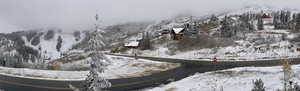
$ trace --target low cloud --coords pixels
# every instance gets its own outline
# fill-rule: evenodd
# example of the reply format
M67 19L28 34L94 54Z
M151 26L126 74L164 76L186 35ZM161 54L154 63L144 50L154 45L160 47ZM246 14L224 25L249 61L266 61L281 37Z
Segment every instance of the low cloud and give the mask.
M300 1L296 0L0 0L0 25L0 32L5 31L6 27L13 28L20 29L18 28L25 29L35 28L54 27L63 28L67 30L84 29L89 28L93 26L95 22L94 17L96 12L98 12L102 21L101 23L105 25L133 21L151 20L155 20L162 19L174 16L179 13L186 12L196 15L201 15L208 14L212 12L217 12L227 10L231 10L238 9L244 7L248 5L263 5L280 7L287 8L297 8Z

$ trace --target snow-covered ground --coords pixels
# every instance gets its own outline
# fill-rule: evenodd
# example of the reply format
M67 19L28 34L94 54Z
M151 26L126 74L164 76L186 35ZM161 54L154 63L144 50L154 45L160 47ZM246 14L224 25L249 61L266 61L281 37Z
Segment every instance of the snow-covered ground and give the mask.
M169 55L168 53L169 49L163 46L158 46L160 47L153 51L141 51L142 55L146 56L165 57L171 58L188 59L197 59L210 60L215 57L218 59L223 60L239 61L248 60L270 59L286 57L291 58L298 57L300 56L300 52L298 50L297 52L297 47L287 40L286 39L287 39L291 39L295 37L295 35L290 33L288 30L273 30L268 26L266 26L265 30L259 31L252 33L246 34L246 37L247 36L245 40L241 40L235 41L235 42L234 46L221 47L215 48L207 48L185 52L176 52L175 55ZM285 41L283 38L286 34L286 38ZM268 42L270 43L266 43L266 41Z
M174 64L161 62L157 62L146 60L140 59L136 60L132 58L121 57L113 56L107 56L111 59L112 63L105 72L104 76L109 79L124 78L131 77L135 77L147 75L158 72L163 71L174 68L179 66L179 64ZM66 80L81 80L85 78L88 73L88 71L64 71L44 70L40 70L24 68L14 68L0 67L0 74L7 75L23 77L32 78L45 79Z
M173 82L169 84L160 86L146 91L222 91L219 89L223 88L223 91L249 91L253 88L253 84L252 81L258 79L262 79L266 88L266 91L277 91L277 89L282 89L283 87L283 75L282 66L276 66L272 67L249 67L235 68L226 70L211 72L201 73L197 73L194 75L186 78L179 81ZM300 83L300 65L295 65L291 67L294 75L291 81L295 82Z

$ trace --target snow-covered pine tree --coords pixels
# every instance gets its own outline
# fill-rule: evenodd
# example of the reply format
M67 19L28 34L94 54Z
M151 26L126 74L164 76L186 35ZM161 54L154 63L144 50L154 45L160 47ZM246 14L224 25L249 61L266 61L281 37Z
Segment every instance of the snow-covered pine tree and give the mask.
M300 13L298 13L295 18L296 25L295 26L295 30L298 31L300 30Z
M264 28L264 26L262 18L263 17L259 17L258 19L257 26L258 31L259 30L263 30Z
M284 24L285 22L285 13L286 12L282 11L280 13L280 18L281 24Z
M285 22L288 23L291 19L291 15L292 17L291 12L292 11L287 11L285 17Z
M96 30L90 33L89 39L87 43L88 45L87 51L90 53L91 60L90 65L90 71L87 77L83 83L82 87L78 89L71 85L69 86L75 91L101 91L105 88L107 88L111 86L111 84L108 80L104 78L103 74L109 64L111 64L110 60L106 57L102 51L102 50L105 46L105 43L100 39L103 39L103 37L101 33L102 31L98 29L98 24L96 24ZM96 20L98 23L98 14L96 14Z
M223 20L221 22L221 29L220 27L221 33L221 37L232 37L234 34L234 30L229 21L230 18L227 16L225 16Z
M106 68L110 63L110 61L101 51L101 49L106 45L99 39L103 39L102 38L101 34L97 31L94 31L91 35L89 40L88 43L89 47L87 48L90 50L91 54L91 66L90 71L87 77L84 82L83 88L79 91L100 91L104 88L107 88L111 86L111 83L103 77L103 73Z
M56 48L59 53L62 45L62 37L60 35L57 40L57 43Z
M146 33L143 33L143 38L141 44L141 49L143 50L147 50L151 48L150 37L149 33L148 32L144 32Z
M264 82L260 79L256 79L258 80L253 81L253 84L254 86L251 91L265 91L265 89Z
M215 25L213 26L217 26L219 22L218 23L219 19L214 13L210 18L210 19L209 23Z
M280 20L279 19L279 15L277 11L275 14L274 12L273 22L275 30L276 29L280 28L279 27L279 24Z
M217 22L219 20L217 16L214 14L212 14L210 18L210 21Z

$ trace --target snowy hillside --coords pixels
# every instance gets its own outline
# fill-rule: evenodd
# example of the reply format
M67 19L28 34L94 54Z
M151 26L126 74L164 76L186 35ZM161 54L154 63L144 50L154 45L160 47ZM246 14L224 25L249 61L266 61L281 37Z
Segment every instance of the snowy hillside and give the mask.
M13 32L12 33L0 34L1 43L0 47L2 53L0 57L0 61L1 65L13 67L26 67L27 64L44 64L56 59L57 59L66 55L71 51L78 50L83 50L78 48L73 48L82 44L83 40L86 40L87 33L84 31L66 32L59 29L53 29L39 29L23 31Z
M185 37L181 40L176 40L168 39L169 36L164 36L156 37L153 43L154 48L151 50L143 50L138 52L140 55L184 59L201 59L210 61L215 58L219 61L236 61L259 60L285 58L299 58L300 56L299 34L300 30L300 17L299 10L278 8L257 6L253 7L249 7L239 10L226 13L222 15L214 16L203 21L199 21L198 36L205 36L205 37L198 37L187 35L182 35ZM164 85L146 90L147 91L252 91L253 86L253 81L257 79L261 79L263 80L266 91L283 91L283 77L284 73L281 65L273 67L245 67L202 73L197 73L184 79ZM300 80L299 77L299 65L293 65L291 70L291 79L289 80L291 84L298 84ZM199 41L200 40L205 40L207 36L211 40L207 42ZM208 47L203 47L202 45L211 44L209 43L215 44ZM190 46L184 46L186 45L192 45Z
M74 45L75 45L82 41L86 35L83 33L79 33L81 34L77 35L81 37L74 36L74 33L70 32L53 31L49 31L47 32L37 32L40 33L39 37L35 37L39 39L36 39L37 40L41 41L35 45L33 41L36 40L34 39L27 39L27 37L23 36L22 37L23 41L25 42L25 46L27 46L31 47L36 50L39 50L41 53L41 55L45 56L46 59L56 59L61 57L63 53L70 51ZM60 42L61 40L61 46L62 47L58 48L57 47ZM49 36L51 37L47 38L45 38Z
M299 46L299 42L297 39L299 35L299 30L295 30L296 26L298 26L296 22L300 15L297 15L299 11L292 9L284 9L258 6L253 7L249 7L239 10L226 13L212 15L208 18L189 16L178 17L160 21L148 26L145 31L152 33L151 40L151 44L152 48L148 50L140 50L136 53L140 55L186 59L199 59L210 60L215 57L222 60L247 60L288 57L300 57ZM175 40L172 31L176 28L184 28L183 39ZM131 53L130 49L127 53Z

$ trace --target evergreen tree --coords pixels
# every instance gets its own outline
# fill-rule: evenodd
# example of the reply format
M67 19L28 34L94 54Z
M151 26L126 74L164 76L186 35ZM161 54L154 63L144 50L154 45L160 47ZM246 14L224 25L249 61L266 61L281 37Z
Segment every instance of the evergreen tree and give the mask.
M251 91L265 91L265 89L264 82L260 79L256 79L258 80L253 81L254 86Z
M258 30L263 30L264 29L264 25L263 22L262 17L259 17L258 19L257 26Z
M275 29L279 29L279 20L280 22L278 12L277 12L275 13L274 14L273 21L274 27Z
M295 84L294 85L294 90L296 91L300 91L300 87L297 83Z
M296 25L295 26L295 30L298 31L300 30L300 13L298 13L295 19Z
M246 14L242 14L239 19L241 22L240 24L235 25L236 29L237 30L245 32L250 32L254 30L255 30L252 21L251 23L253 16L253 14L247 13Z
M289 26L292 26L291 21L291 12L289 11L282 11L274 13L274 23L275 29L290 29L291 27Z
M295 12L292 16L292 20L294 21L295 19L296 21L297 15Z
M110 61L101 51L101 50L105 45L100 39L102 38L101 34L97 31L93 31L95 32L91 33L90 40L88 41L89 47L90 52L91 50L91 66L89 74L87 78L85 79L83 89L82 87L81 91L101 91L101 89L110 87L111 85L111 83L103 77L103 73L106 68L110 63Z
M280 13L280 23L283 24L285 23L285 13L286 12L282 11Z
M62 45L62 37L60 35L57 40L57 43L56 48L59 53Z
M210 18L210 19L209 23L215 25L215 26L218 25L219 21L218 23L219 19L216 15L213 14Z
M106 79L103 76L104 71L106 70L108 65L112 63L110 61L101 51L105 45L100 39L102 39L101 33L97 30L90 34L88 42L88 50L90 53L91 60L90 65L90 71L87 77L82 84L82 87L78 88L75 87L71 85L68 86L75 91L102 91L102 90L111 86L111 83Z
M226 16L225 16L223 20L221 22L221 26L220 31L221 29L221 36L224 37L232 37L235 33L235 29L234 31L233 26L231 26L230 22L230 18Z
M151 48L150 37L149 33L147 32L145 33L143 33L143 38L141 44L141 45L142 48L140 49L145 50L150 49Z
M292 12L288 11L286 13L285 19L286 21L284 22L288 23L291 19L291 13Z

